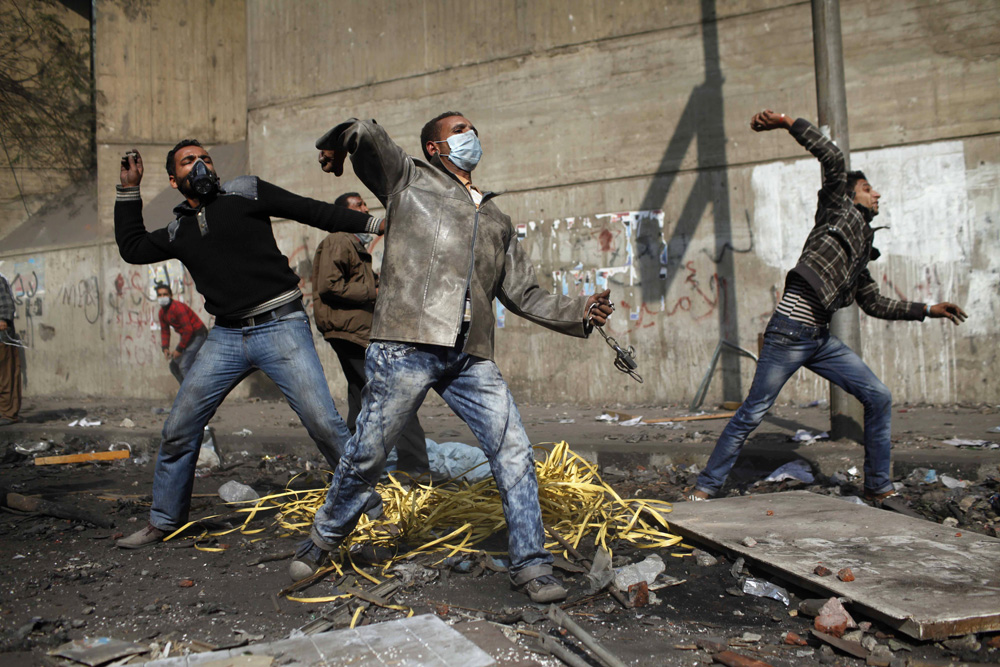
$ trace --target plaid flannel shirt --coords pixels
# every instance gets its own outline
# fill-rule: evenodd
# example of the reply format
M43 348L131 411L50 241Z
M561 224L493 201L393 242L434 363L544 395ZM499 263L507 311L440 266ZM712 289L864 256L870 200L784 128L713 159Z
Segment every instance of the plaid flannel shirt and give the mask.
M177 330L181 337L176 349L179 352L183 352L186 348L195 334L206 327L194 311L189 307L173 298L167 308L160 308L159 315L161 330L161 347L165 350L169 348L171 335L170 326Z
M14 300L11 288L7 280L0 275L0 320L5 320L9 322L13 321L15 313L15 307Z
M854 205L852 194L847 192L847 170L843 154L836 144L826 137L809 121L799 118L789 131L796 140L820 161L823 172L823 185L819 192L815 224L807 238L796 267L792 270L808 282L825 308L832 312L857 300L860 307L870 316L891 320L924 320L925 304L891 299L880 295L877 284L867 268L868 262L877 258L879 253L873 246L874 231L859 206Z

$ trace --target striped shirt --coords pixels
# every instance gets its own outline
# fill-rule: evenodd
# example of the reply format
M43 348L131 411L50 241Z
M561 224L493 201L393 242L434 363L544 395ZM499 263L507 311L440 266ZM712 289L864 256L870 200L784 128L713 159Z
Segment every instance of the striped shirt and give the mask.
M798 273L792 272L788 275L783 296L777 307L776 312L793 320L811 326L823 328L829 326L832 312L824 308L812 287Z

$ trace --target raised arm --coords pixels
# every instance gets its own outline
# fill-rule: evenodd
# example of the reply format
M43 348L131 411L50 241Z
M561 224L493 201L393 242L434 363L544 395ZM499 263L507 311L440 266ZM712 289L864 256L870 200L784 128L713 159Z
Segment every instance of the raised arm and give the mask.
M344 160L349 153L356 175L384 206L389 197L406 187L416 174L412 160L388 135L384 128L373 120L351 119L334 127L316 142L316 147L320 150L334 151L333 172L337 177L342 174Z
M331 232L348 232L380 234L381 220L367 214L295 194L257 178L257 192L265 213L269 216L289 219Z
M804 147L820 161L823 172L823 186L819 196L831 198L840 198L846 195L847 169L843 153L835 143L822 134L818 128L803 117L793 121L789 116L769 110L765 110L752 117L750 125L755 132L771 131L775 129L785 129Z
M145 228L142 213L142 202L139 188L143 172L142 159L138 152L134 149L121 158L121 185L116 186L117 192L114 213L115 236L121 257L128 263L137 264L145 264L164 261L173 257L169 250L167 234L165 229L150 233Z

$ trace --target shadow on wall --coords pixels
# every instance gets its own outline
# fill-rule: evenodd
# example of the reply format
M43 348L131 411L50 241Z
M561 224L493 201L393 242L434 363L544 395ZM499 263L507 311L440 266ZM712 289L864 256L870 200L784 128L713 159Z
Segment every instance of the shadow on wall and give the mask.
M726 140L724 120L723 77L720 64L718 26L714 0L701 0L705 81L693 90L665 151L657 172L664 175L655 179L643 199L640 210L654 210L662 208L692 141L696 142L699 170L696 181L678 219L669 240L647 238L646 230L637 230L637 243L642 244L662 244L658 252L639 252L638 262L643 302L658 302L664 297L683 266L683 261L670 262L665 279L657 279L661 266L660 258L665 249L682 247L693 235L707 207L711 204L718 253L713 259L717 265L719 304L718 313L720 338L738 345L738 305L733 297L735 290L733 252L750 252L752 248L737 250L731 245L732 234L728 177L726 169ZM738 356L725 353L722 358L723 400L740 401L743 397Z

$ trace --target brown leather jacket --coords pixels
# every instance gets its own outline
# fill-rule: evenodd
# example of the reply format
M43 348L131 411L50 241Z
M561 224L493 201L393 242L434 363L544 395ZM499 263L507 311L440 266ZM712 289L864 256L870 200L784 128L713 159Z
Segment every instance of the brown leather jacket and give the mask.
M337 338L347 340L361 346L367 346L371 327L376 295L376 279L373 272L371 255L355 234L342 232L329 234L318 246L314 257L312 278L313 290L313 307L316 326L326 339Z
M492 360L494 355L494 297L512 312L545 327L571 336L586 337L588 332L584 324L586 297L571 297L550 293L539 286L532 262L518 242L512 222L495 204L496 193L485 192L478 210L465 186L434 157L431 162L408 156L374 120L352 119L333 128L315 144L320 150L347 149L358 177L386 208L385 248L371 339L454 346L461 330L466 292L471 296L471 321L464 351L471 355Z

